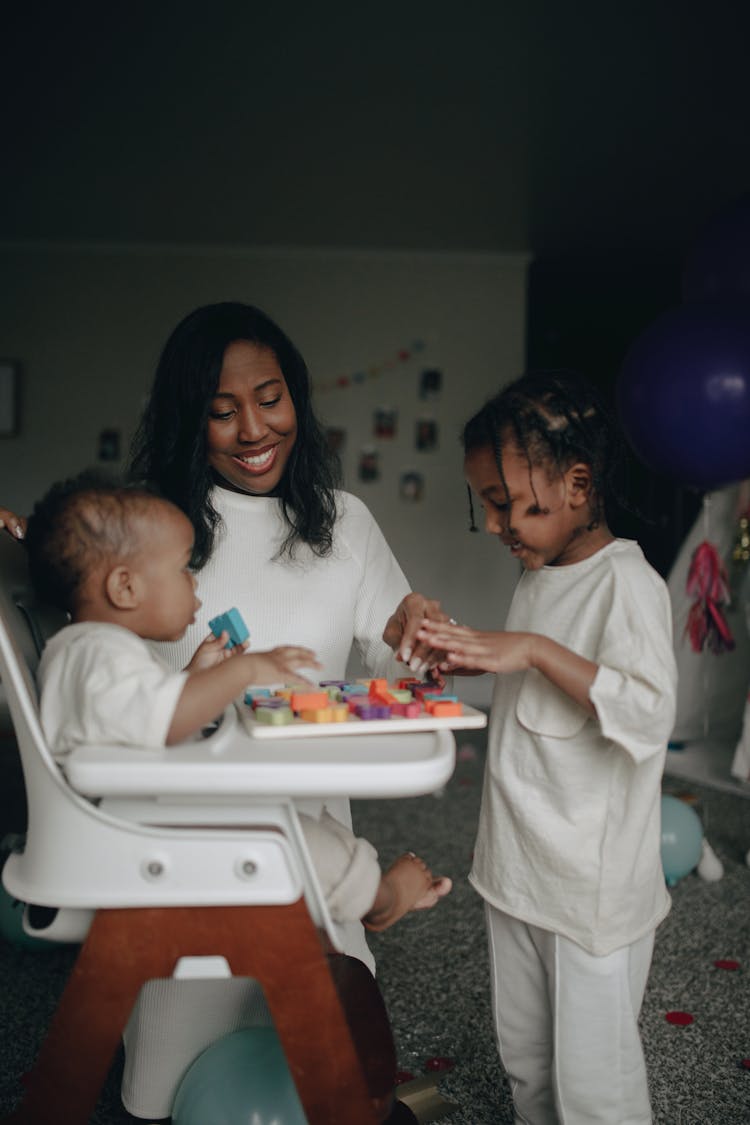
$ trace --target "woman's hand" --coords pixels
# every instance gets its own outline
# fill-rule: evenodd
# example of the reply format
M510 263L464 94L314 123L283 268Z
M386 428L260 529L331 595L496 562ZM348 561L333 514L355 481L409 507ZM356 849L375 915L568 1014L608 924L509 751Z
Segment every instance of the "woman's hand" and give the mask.
M397 658L418 675L424 675L427 671L436 667L444 658L445 654L430 643L430 638L419 639L417 633L425 620L448 623L450 619L442 610L439 601L429 599L417 593L411 593L404 598L389 619L383 633L383 639L393 650Z
M25 537L27 522L26 518L17 515L8 509L0 508L0 529L13 538L21 540Z

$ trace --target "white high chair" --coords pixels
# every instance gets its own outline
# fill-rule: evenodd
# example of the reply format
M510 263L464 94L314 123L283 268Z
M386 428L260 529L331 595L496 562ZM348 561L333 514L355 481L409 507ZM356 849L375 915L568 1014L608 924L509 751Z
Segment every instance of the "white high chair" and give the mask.
M427 792L447 782L453 769L455 744L450 730L402 736L398 755L392 751L393 736L318 740L313 753L302 754L301 742L256 744L241 732L232 708L209 740L157 752L114 747L84 750L66 763L66 777L48 751L40 725L34 679L39 647L28 638L41 618L33 609L18 610L25 562L23 549L0 536L0 671L18 741L27 793L28 826L25 850L8 858L1 877L8 892L23 902L62 909L47 930L29 932L62 940L85 940L17 1110L4 1120L15 1125L86 1125L142 985L152 1002L131 1026L125 1061L154 1053L148 1025L154 1011L171 1003L168 978L229 976L217 985L262 989L310 1125L372 1125L388 1113L395 1060L387 1019L374 979L356 961L351 971L326 953L341 946L305 845L291 796L335 794L390 795ZM364 1073L345 1012L346 998L333 981L352 971L371 1008L379 1064ZM180 1075L206 1043L195 1044L167 1078L160 1105L126 1107L142 1116L166 1116ZM208 1041L239 1025L220 1004ZM185 986L208 985L207 980L186 980ZM130 1089L138 1090L131 1066ZM159 1010L161 1035L166 1012Z

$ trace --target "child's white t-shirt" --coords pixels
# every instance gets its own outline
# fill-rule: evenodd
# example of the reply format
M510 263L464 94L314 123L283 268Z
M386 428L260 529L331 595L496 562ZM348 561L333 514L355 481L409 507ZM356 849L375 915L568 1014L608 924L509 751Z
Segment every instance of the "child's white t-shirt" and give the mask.
M42 727L53 754L61 758L79 745L127 744L136 747L163 748L176 706L187 677L187 672L172 670L155 654L148 643L129 630L118 625L98 622L83 622L64 627L47 642L43 651L37 675L41 695L40 708Z
M632 942L657 926L671 907L660 860L660 805L662 769L675 715L676 676L670 604L666 584L648 564L636 542L616 540L580 563L525 572L516 589L505 629L544 634L600 666L589 694L598 714L594 718L534 669L497 677L493 700L481 813L470 881L488 902L515 917L569 937L593 954L603 955Z

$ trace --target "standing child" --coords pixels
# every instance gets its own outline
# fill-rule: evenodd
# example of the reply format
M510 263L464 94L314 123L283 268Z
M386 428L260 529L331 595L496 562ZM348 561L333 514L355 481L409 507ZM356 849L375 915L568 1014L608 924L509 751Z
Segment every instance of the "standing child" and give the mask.
M86 474L54 486L35 508L26 535L31 577L41 599L67 612L72 620L45 645L38 671L42 725L52 752L60 759L78 746L115 744L151 747L170 745L197 734L250 685L299 680L299 669L320 667L310 649L287 644L265 652L249 653L239 646L226 650L228 634L204 639L185 670L173 671L153 652L149 642L180 640L200 607L191 565L195 536L189 519L173 504L143 489L115 486ZM336 922L362 920L370 930L383 931L409 911L431 907L452 888L450 878L434 878L423 861L409 851L382 874L374 848L324 811L317 818L300 813L300 822L331 913Z
M554 372L525 376L501 391L468 422L463 434L466 478L485 511L485 531L498 537L523 567L504 631L490 632L426 621L417 636L448 654L442 668L496 672L480 820L470 881L485 900L495 1022L501 1058L510 1080L518 1122L534 1125L642 1125L652 1122L646 1074L637 1022L649 970L655 930L671 906L660 863L660 786L666 748L675 716L676 673L668 592L635 542L614 538L607 525L604 505L613 488L621 438L591 388L576 376Z

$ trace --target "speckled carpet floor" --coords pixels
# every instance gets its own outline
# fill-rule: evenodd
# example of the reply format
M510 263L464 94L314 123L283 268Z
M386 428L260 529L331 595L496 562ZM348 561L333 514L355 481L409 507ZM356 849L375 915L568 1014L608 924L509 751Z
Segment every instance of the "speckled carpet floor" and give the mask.
M389 932L369 938L378 963L378 978L391 1017L401 1071L416 1077L433 1073L442 1095L456 1106L442 1121L447 1125L509 1125L513 1120L509 1091L496 1054L491 1023L482 903L466 882L479 804L484 751L483 732L458 736L459 761L444 795L403 800L354 802L355 829L376 843L384 865L406 848L424 855L435 871L452 875L455 885L451 896L432 911L412 915ZM642 1031L648 1066L655 1125L750 1125L750 1071L741 1064L750 1057L750 870L743 861L750 844L750 800L666 777L664 791L694 793L710 841L726 867L723 880L707 884L692 873L672 889L673 910L658 932L653 965L642 1014ZM18 1095L18 1078L30 1064L72 964L74 951L65 947L40 954L0 941L0 1112L8 1112ZM8 744L0 744L0 834L18 829L22 795ZM130 1125L134 1120L122 1108L118 1095L119 1064L113 1068L92 1125ZM694 1017L690 1026L674 1026L664 1019L669 1010L686 1011ZM716 968L715 961L738 961L737 970Z

